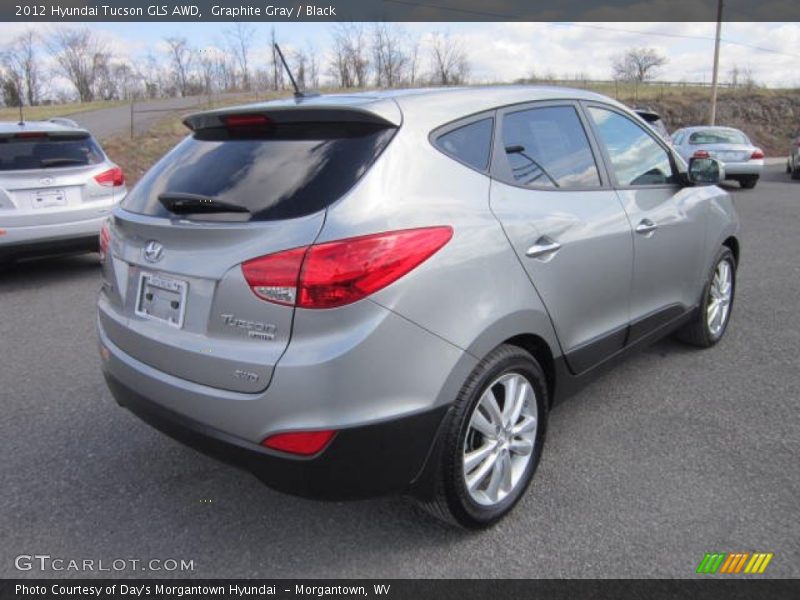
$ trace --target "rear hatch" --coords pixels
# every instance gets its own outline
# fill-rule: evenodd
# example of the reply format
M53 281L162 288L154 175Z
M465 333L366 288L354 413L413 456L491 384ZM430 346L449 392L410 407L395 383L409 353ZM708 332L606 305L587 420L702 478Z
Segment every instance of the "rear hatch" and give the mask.
M110 228L111 247L104 265L104 290L100 298L100 323L111 342L129 355L161 371L189 381L226 390L253 393L268 387L273 369L290 340L294 306L267 302L252 292L240 266L250 259L312 244L323 227L325 208L354 186L393 137L399 122L399 109L388 117L375 111L352 108L295 105L291 103L198 114L184 121L195 131L156 164L133 189L115 212Z
M110 166L100 148L87 132L78 130L41 131L27 130L0 134L0 212L3 224L7 227L45 225L96 217L96 207L121 199L124 192L123 182L108 176Z

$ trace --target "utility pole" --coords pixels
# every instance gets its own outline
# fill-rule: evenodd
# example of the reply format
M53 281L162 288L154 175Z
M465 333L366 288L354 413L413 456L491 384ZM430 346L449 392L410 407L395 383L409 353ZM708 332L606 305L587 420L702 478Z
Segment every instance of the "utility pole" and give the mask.
M710 125L715 126L718 82L719 58L722 18L723 4L723 0L718 0L717 17L713 68L712 83L712 89L710 113Z

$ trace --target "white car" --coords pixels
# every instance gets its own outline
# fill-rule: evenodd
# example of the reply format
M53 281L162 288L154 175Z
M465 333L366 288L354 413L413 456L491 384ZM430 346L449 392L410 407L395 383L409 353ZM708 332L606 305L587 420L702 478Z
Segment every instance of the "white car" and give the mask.
M0 262L10 262L19 258L66 253L97 251L100 230L111 210L126 194L125 178L121 168L109 160L97 142L89 132L67 122L0 122Z
M713 126L683 128L672 134L672 142L679 153L687 162L692 158L715 158L723 164L726 179L738 181L743 188L751 189L755 186L762 172L764 163L764 152L752 143L745 133L733 128Z

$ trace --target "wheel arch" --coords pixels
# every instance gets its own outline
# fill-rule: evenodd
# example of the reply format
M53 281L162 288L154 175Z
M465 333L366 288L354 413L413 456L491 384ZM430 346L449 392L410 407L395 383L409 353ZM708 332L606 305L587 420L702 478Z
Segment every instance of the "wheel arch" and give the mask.
M552 405L554 396L556 380L555 367L555 363L552 351L546 341L541 337L537 335L529 333L513 336L502 343L516 346L524 350L533 356L542 368L544 372L547 384L548 398L548 404Z
M733 254L736 262L736 265L738 268L740 256L740 247L738 239L734 236L730 236L724 240L722 245L729 248Z

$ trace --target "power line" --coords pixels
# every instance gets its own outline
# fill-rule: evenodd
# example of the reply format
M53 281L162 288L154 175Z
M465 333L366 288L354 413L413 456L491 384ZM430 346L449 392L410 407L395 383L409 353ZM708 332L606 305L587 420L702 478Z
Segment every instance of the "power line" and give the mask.
M716 37L681 34L664 32L654 32L641 30L617 28L607 26L560 22L546 22L552 26L590 29L637 35L706 41L714 41ZM478 16L504 19L508 21L520 21L522 17L508 14L453 7L448 7L409 0L385 0L383 2L423 8L428 8ZM743 47L762 52L796 58L800 58L800 55L749 44L729 39L721 38L721 43Z

